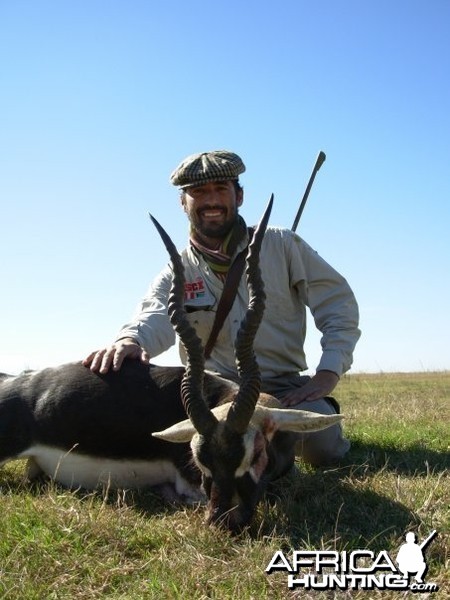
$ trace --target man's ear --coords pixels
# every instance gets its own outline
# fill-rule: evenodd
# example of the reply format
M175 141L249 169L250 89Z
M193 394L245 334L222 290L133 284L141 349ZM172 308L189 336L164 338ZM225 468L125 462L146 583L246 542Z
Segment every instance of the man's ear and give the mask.
M242 206L244 199L244 193L243 189L241 189L237 192L236 199L236 203L237 207L238 207Z

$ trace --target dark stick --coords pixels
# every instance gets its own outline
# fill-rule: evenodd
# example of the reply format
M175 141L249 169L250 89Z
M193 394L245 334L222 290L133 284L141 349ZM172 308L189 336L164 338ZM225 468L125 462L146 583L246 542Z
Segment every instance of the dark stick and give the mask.
M297 228L300 219L308 197L313 183L316 175L323 163L326 159L326 154L321 150L318 155L307 186L297 213L291 230L295 232Z

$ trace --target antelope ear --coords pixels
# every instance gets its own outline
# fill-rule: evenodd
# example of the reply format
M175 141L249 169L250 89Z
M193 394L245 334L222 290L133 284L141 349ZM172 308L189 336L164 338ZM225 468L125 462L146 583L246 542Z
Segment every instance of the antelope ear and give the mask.
M151 435L154 437L167 441L178 443L190 442L196 431L193 425L189 419L179 422L172 426L162 431L157 432L153 432Z
M318 431L329 427L341 421L344 417L340 414L324 415L303 410L268 408L257 405L254 416L254 420L256 424L261 425L268 419L275 430L298 432L302 433Z

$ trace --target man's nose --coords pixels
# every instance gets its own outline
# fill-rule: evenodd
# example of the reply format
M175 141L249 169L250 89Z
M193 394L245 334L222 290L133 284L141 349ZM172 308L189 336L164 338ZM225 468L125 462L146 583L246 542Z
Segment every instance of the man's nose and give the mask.
M212 190L207 193L205 199L204 197L205 204L213 204L211 205L217 204L221 205L220 198L220 194L217 190Z

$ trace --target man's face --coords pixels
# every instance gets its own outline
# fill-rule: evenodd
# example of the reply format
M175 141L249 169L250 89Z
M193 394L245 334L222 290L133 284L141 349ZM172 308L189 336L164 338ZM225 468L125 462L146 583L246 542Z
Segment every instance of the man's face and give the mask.
M190 187L186 189L182 197L182 204L194 230L205 238L224 238L228 233L236 221L238 212L238 207L242 205L243 199L243 194L242 190L237 191L233 181L224 181L220 182L212 182L200 186Z

